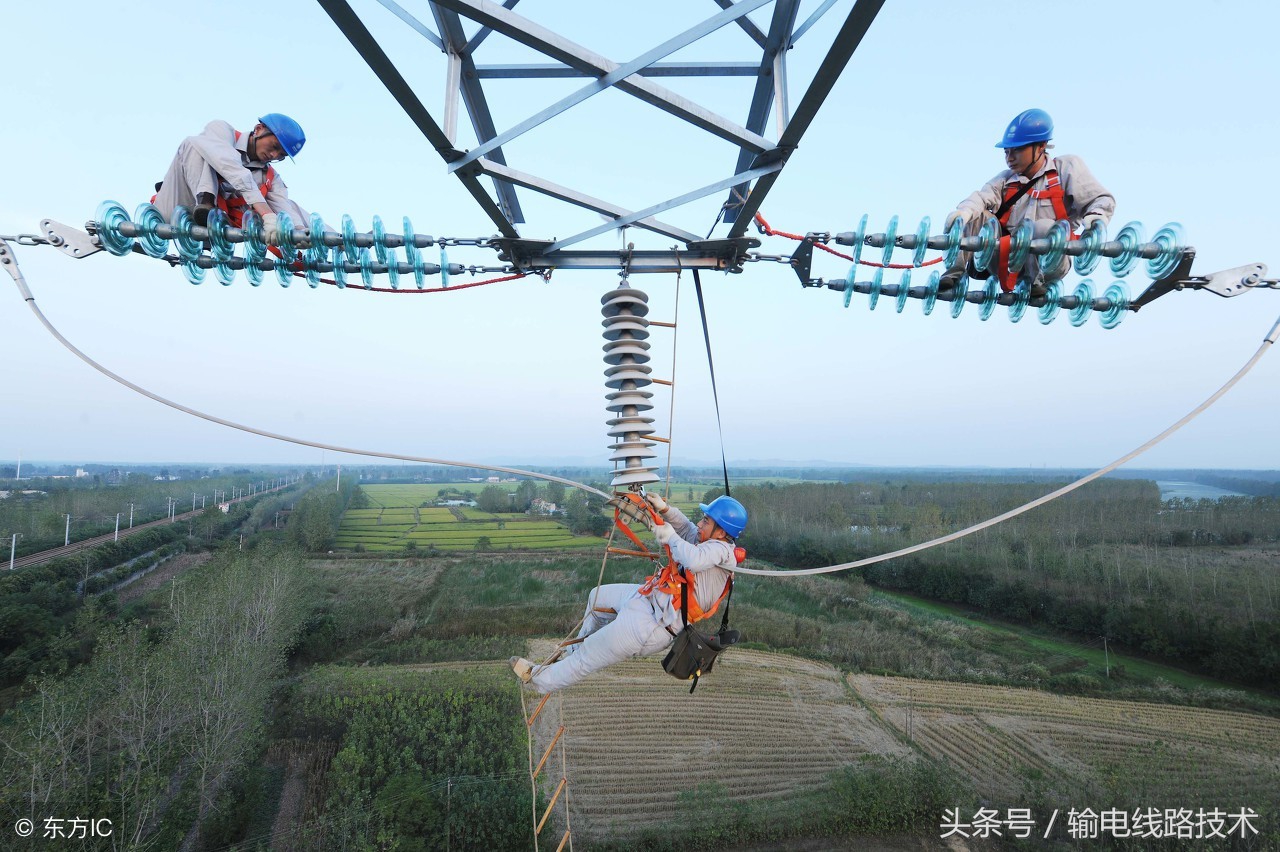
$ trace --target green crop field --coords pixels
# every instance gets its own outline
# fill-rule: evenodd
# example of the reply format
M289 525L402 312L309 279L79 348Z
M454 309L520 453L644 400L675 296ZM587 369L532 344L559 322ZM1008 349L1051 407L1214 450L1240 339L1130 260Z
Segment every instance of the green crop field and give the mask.
M561 523L548 517L518 513L491 513L471 507L431 507L442 488L477 491L490 483L443 483L439 484L373 485L361 487L367 507L350 509L345 513L334 543L334 549L384 553L414 551L462 552L488 549L500 551L587 549L604 547L604 540L598 537L574 535ZM500 483L514 487L516 483Z
M416 507L433 503L440 495L441 491L469 492L474 496L488 486L494 485L509 491L514 491L519 485L517 481L503 482L483 482L461 481L462 482L408 484L362 485L361 490L365 495L370 506L379 508Z

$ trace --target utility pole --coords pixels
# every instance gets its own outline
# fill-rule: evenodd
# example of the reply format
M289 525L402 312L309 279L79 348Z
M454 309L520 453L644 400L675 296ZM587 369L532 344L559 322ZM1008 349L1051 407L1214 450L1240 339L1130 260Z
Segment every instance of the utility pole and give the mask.
M1106 673L1106 677L1109 678L1109 652L1107 642L1108 637L1104 636L1103 638L1104 646L1104 656Z
M64 539L64 547L69 545L69 531L71 516L70 514L66 514L66 529Z
M115 520L115 529L113 541L118 541L119 535L119 526L120 518L122 513L116 513Z
M129 528L131 529L133 525L134 504L130 502L129 507Z
M335 492L340 491L340 485L341 467L340 463L337 467L337 474L335 486Z
M20 534L13 532L11 542L11 550L9 570L14 570L15 555L16 549L16 540Z

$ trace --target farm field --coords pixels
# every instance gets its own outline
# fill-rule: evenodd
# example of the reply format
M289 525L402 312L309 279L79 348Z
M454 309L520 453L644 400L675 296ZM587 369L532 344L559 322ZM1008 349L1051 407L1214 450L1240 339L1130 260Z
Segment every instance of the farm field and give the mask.
M563 716L572 793L571 821L576 831L612 835L667 818L676 809L680 793L706 783L723 785L731 801L793 801L826 785L828 773L872 754L909 758L912 750L852 697L836 669L799 658L759 651L726 654L690 696L687 686L662 672L659 656L617 664L553 699L535 724L535 753L542 753ZM535 642L534 653L544 656L551 646ZM676 720L697 720L697 724L683 725ZM655 738L655 724L663 731Z
M503 482L485 482L461 481L442 483L361 484L361 490L372 507L400 508L417 506L435 501L442 491L470 492L474 495L489 485L495 485L508 491L514 491L519 484L515 481Z
M562 524L550 518L519 513L490 513L471 507L446 507L422 506L434 501L441 489L483 486L477 483L414 485L373 485L360 487L370 507L347 509L334 541L335 549L383 553L432 550L444 552L474 551L487 538L487 548L497 551L511 551L596 548L604 545L599 537L574 535Z
M851 674L848 681L861 698L882 720L932 758L946 761L971 780L982 796L1010 802L1035 780L1062 794L1097 797L1121 793L1148 797L1148 803L1171 802L1181 807L1263 805L1265 791L1280 791L1280 720L1267 716L1208 709L1058 695L1025 689Z
M704 784L723 785L724 807L750 800L785 804L819 792L831 771L873 757L934 761L954 769L976 797L1000 808L1028 804L1095 809L1149 807L1268 809L1280 784L1280 719L1244 713L1055 695L1034 690L866 675L844 675L830 666L775 653L741 649L724 656L693 694L661 671L658 657L621 663L551 700L534 727L539 754L564 718L575 832L614 837L670 817L679 807L680 793ZM698 719L697 725L668 724L675 719ZM535 641L533 653L545 652L551 646ZM654 738L655 720L661 720L662 737Z

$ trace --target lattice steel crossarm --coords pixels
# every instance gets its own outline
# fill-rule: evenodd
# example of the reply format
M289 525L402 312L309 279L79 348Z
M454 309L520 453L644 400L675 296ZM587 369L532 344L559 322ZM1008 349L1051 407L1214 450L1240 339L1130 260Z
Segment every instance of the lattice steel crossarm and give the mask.
M318 0L447 164L509 241L522 238L515 225L523 222L516 188L530 189L568 205L597 212L614 220L558 241L556 251L623 226L638 227L691 244L706 227L705 221L693 227L657 220L654 216L729 188L730 200L719 209L732 229L729 238L743 238L739 212L757 209L883 4L883 0L856 0L792 118L788 115L787 54L839 0L826 0L797 28L800 0L716 0L721 10L619 63L513 10L514 2L500 4L486 0L431 0L425 3L440 33L392 0L376 0L446 54L444 122L438 124L346 0ZM630 95L643 105L679 119L686 127L732 145L736 164L728 178L683 191L639 209L556 182L525 167L514 167L514 145L530 130L612 88ZM497 126L483 82L490 80L575 78L590 80L566 96L551 100L504 130ZM756 77L749 105L697 103L655 82L656 78L671 77ZM757 60L725 57L719 61L685 60L683 53L729 25L742 29ZM477 64L477 49L495 44L499 36L509 45L543 54L551 63ZM477 142L470 150L461 151L455 130L461 103L468 110ZM773 4L768 32L763 32L746 15ZM644 127L651 112L620 117L621 126ZM764 135L771 114L777 119L777 144ZM480 178L486 175L494 181L496 200L481 189ZM735 108L745 109L746 127L730 117ZM469 39L462 27L469 20L480 27ZM652 159L648 166L668 168L672 161ZM689 157L677 143L672 149L674 158ZM679 61L662 61L676 52L683 52ZM647 186L642 174L634 186ZM593 137L586 145L600 146Z

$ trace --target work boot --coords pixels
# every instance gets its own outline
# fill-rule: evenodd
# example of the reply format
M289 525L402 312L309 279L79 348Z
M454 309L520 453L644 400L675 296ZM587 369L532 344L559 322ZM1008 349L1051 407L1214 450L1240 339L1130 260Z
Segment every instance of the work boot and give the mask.
M1042 280L1037 278L1032 284L1029 289L1029 299L1041 298L1047 295L1048 285Z
M534 664L530 661L522 657L514 656L508 659L511 667L521 682L526 684L530 683Z
M961 268L950 269L941 276L938 288L939 293L948 293L956 289L957 287L965 277L965 270L962 266Z
M192 217L194 224L202 227L207 226L208 217L215 204L215 199L213 195L209 193L200 193L197 197L197 203L192 212Z

